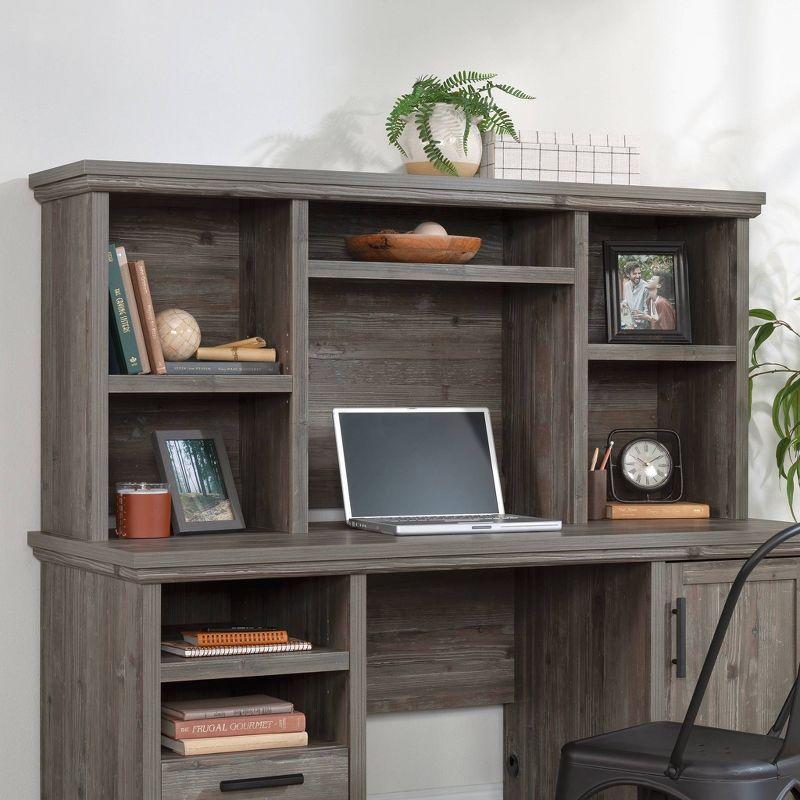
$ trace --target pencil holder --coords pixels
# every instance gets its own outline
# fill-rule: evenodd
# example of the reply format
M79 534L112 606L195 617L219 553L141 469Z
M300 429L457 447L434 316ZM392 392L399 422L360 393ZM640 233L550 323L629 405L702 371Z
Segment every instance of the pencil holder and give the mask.
M607 490L607 470L590 470L588 473L587 494L588 504L588 513L587 515L589 520L598 520L606 518Z

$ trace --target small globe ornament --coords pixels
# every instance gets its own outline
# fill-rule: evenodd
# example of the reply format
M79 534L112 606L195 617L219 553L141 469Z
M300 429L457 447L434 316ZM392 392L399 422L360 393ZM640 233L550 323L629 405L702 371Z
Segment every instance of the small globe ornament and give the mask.
M165 360L173 362L178 361L185 361L195 354L201 341L201 332L198 324L192 315L181 309L173 308L160 311L155 318Z

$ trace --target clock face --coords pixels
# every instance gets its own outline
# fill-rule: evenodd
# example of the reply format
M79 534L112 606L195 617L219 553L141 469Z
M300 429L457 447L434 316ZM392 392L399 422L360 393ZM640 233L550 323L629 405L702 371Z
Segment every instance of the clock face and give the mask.
M622 451L619 464L622 474L631 485L641 490L650 491L660 489L669 481L673 470L672 458L668 449L658 441L648 438L640 438L632 441L626 445Z

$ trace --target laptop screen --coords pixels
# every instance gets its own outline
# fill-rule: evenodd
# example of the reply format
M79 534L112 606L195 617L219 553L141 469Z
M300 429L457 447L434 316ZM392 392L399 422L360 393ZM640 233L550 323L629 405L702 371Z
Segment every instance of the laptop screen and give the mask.
M495 473L495 460L488 414L483 409L395 410L339 410L334 414L338 419L339 453L346 512L350 518L358 517L495 513L501 512Z

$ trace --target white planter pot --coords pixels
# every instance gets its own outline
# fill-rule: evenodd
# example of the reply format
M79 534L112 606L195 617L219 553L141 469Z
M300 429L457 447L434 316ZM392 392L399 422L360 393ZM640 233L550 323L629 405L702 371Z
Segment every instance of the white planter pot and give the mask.
M431 120L431 129L435 139L440 141L439 149L454 165L460 177L473 177L480 166L482 150L482 140L477 124L473 121L470 126L466 153L463 147L463 135L465 124L465 116L463 111L451 105L439 103L435 105ZM407 155L404 161L406 171L410 174L425 175L442 175L428 160L417 132L413 117L407 123L398 141Z

